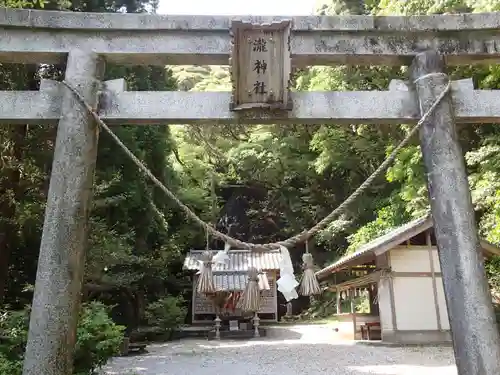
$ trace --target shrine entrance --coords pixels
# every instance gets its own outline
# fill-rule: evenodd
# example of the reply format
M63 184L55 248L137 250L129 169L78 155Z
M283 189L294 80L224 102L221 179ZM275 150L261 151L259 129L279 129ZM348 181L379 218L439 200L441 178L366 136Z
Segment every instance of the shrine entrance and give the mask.
M349 16L321 17L237 17L130 15L3 9L0 15L0 62L53 64L67 61L64 82L42 81L39 91L0 91L0 124L59 124L44 224L23 375L70 375L83 268L84 248L96 158L99 127L107 132L140 169L172 199L187 216L219 238L239 248L267 250L278 246L291 247L308 238L326 225L369 186L391 163L399 149L418 132L428 177L428 185L456 359L460 375L497 375L500 371L500 344L483 265L478 252L479 242L463 156L457 140L455 123L500 122L500 92L474 89L471 79L452 82L445 73L445 64L493 63L500 59L498 29L500 13L399 17ZM248 244L215 231L202 221L153 176L114 134L111 128L114 124L191 124L195 123L302 124L416 124L405 140L363 185L336 210L310 230L276 244ZM233 92L128 92L123 80L101 82L104 62L140 65L231 65ZM382 65L410 65L409 82L393 81L387 91L333 92L296 92L292 90L295 70L309 66L335 64Z

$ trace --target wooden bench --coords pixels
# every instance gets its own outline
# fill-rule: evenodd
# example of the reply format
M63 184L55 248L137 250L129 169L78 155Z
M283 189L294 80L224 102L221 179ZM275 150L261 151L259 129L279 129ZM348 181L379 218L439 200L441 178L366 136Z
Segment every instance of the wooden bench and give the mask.
M374 339L372 337L373 331L377 331L379 332L381 331L381 327L380 322L367 322L360 326L361 330L361 339L364 340L370 340Z

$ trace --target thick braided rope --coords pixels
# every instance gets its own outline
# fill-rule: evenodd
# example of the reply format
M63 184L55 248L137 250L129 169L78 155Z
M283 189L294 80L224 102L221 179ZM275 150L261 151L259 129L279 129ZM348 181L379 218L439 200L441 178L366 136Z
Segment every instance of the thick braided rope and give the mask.
M174 201L187 216L213 236L220 239L234 247L242 249L263 250L269 250L278 248L282 246L290 248L306 240L325 228L341 213L362 194L366 191L376 178L380 176L390 165L395 159L399 151L408 144L412 138L450 90L451 88L451 81L449 80L446 86L436 99L432 105L421 118L402 141L391 153L384 161L350 196L333 211L309 230L300 233L283 241L265 244L258 244L243 242L218 231L212 226L208 224L201 219L188 207L183 203L160 181L155 176L145 165L141 160L137 158L104 122L95 111L84 99L79 92L66 81L62 81L62 84L68 88L88 111L101 128L107 132L115 142L146 176L158 187L173 201ZM442 73L433 73L425 76L426 79L429 76L446 76Z

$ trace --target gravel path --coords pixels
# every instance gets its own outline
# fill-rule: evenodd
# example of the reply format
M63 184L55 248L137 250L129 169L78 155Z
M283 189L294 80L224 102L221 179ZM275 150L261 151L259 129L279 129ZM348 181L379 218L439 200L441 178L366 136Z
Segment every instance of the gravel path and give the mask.
M357 375L368 374L391 375L457 375L452 349L448 347L410 347L404 348L357 345L347 342L343 342L318 334L320 331L317 326L315 329L304 329L292 339L276 337L261 340L239 341L226 341L186 340L165 344L148 346L149 354L113 359L103 372L107 375L243 375L265 375L273 373L291 375L323 375L327 373L333 375Z

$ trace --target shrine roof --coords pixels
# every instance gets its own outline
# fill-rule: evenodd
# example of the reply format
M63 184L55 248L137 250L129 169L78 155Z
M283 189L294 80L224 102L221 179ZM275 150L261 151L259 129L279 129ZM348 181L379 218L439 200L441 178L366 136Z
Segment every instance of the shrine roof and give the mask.
M252 267L256 268L259 270L279 270L279 264L281 260L281 254L279 250L274 250L263 252L259 252L247 250L228 250L229 261L224 264L216 264L212 267L214 272L233 272L237 271L246 272ZM191 250L185 259L183 268L189 270L199 270L200 266L198 261L205 250ZM209 250L215 255L219 250Z
M316 276L321 279L326 277L330 274L341 270L353 265L357 265L371 260L375 257L381 255L422 232L433 227L433 219L431 214L427 213L426 215L393 229L360 247L353 253L345 256L333 263L316 272ZM500 248L480 238L480 245L485 256L500 255Z
M213 276L214 284L216 291L243 291L248 283L248 277L247 273L243 272L216 272ZM265 273L261 273L258 275L259 281L259 290L270 290L269 280Z

